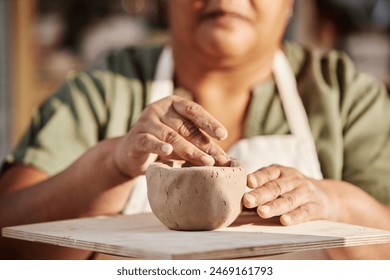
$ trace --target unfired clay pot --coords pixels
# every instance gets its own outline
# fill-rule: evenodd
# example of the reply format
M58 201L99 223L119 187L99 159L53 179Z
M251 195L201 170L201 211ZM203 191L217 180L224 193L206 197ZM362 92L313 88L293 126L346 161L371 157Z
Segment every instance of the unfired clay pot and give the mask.
M226 167L192 166L188 167L178 166L172 166L162 163L152 163L146 173L148 193L148 197L152 211L162 223L171 229L178 230L211 230L229 225L238 217L242 210L242 198L244 194L246 185L246 173L244 169L238 166Z

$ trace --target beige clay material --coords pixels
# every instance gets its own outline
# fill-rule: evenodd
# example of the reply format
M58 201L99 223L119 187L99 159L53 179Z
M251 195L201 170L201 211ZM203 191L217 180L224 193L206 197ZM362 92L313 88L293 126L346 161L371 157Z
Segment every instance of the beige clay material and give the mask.
M158 162L151 164L146 173L149 203L153 212L160 221L170 229L179 230L211 230L228 226L238 217L242 210L242 198L244 194L246 185L246 172L242 167L235 165L231 167L201 166L195 166L185 167L180 164L170 165Z

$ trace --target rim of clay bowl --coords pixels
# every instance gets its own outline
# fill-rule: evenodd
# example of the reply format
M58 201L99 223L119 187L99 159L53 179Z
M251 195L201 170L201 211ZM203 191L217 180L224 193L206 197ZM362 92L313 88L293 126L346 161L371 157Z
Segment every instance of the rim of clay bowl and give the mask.
M181 169L186 170L190 168L194 170L204 170L205 168L210 169L220 169L227 168L225 169L235 168L239 168L243 169L243 167L241 163L237 160L232 158L229 166L206 166L188 165L186 164L187 162L183 160L171 160L157 161L151 164L151 166L154 165L159 165L166 168L175 169Z

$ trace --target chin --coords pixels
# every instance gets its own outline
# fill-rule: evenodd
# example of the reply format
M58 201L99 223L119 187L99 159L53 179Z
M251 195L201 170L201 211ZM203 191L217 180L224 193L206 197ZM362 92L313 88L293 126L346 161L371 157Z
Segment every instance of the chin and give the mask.
M256 42L256 33L252 30L244 27L247 27L241 25L240 28L236 28L232 27L228 28L207 28L198 30L195 34L196 43L202 52L211 57L215 59L227 59L232 58L232 59L240 57L247 55L249 51L253 48Z
M246 38L242 38L242 36L215 36L211 37L201 37L198 41L198 45L202 52L211 57L217 59L232 59L242 57L248 55L249 51L253 48L254 42Z

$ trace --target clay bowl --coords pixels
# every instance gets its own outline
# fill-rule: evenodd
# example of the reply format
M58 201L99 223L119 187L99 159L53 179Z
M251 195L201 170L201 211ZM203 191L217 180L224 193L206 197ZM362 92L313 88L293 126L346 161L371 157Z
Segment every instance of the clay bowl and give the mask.
M179 165L173 166L163 163L153 163L147 170L146 174L148 197L151 208L153 212L161 222L169 228L175 230L211 230L228 226L238 217L242 210L242 198L244 194L246 186L246 172L242 167L238 166L236 161L229 167L217 167L193 166L187 167Z

